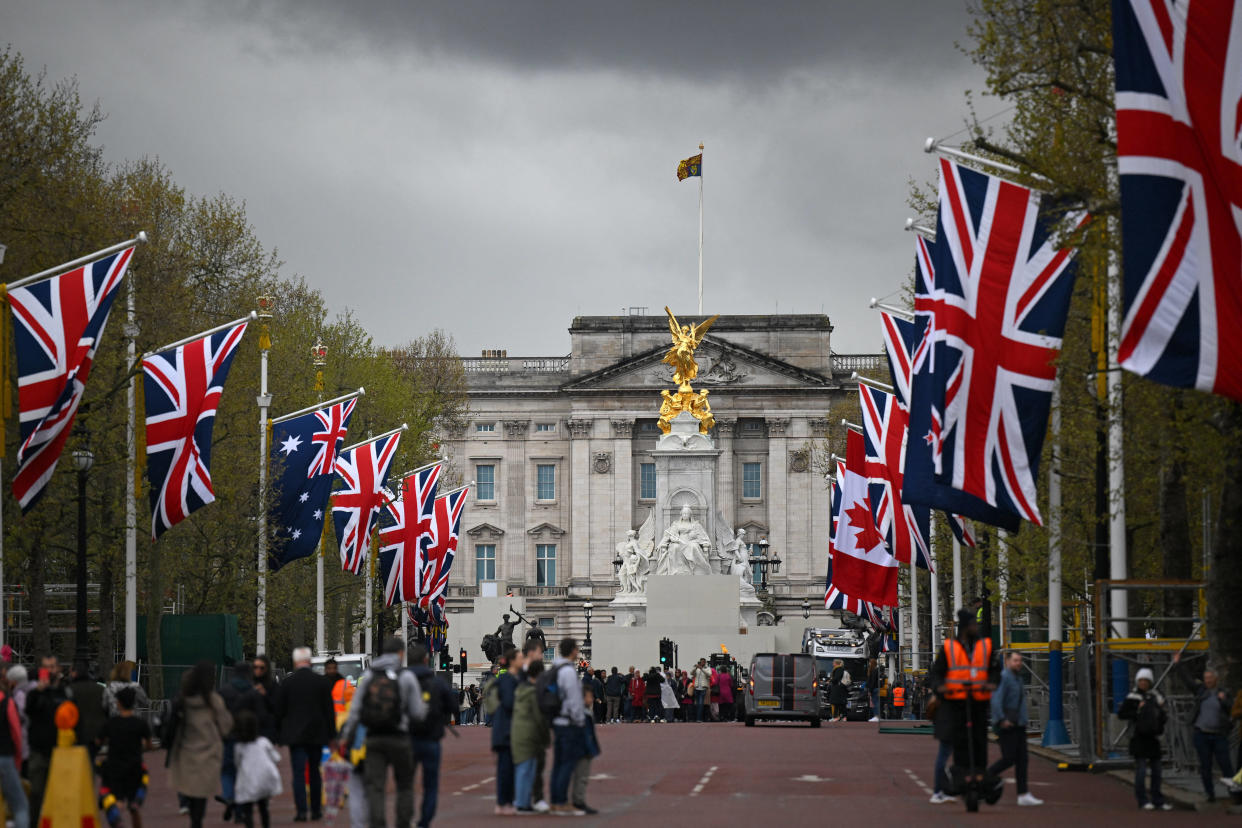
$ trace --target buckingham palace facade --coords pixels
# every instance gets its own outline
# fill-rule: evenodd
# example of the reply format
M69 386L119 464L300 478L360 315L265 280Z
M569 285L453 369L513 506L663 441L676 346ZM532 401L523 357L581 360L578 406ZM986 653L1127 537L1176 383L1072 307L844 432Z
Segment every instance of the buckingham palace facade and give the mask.
M657 499L655 464L650 456L660 433L656 425L662 389L673 388L670 367L661 361L670 344L668 319L631 310L631 315L575 317L570 328L571 354L558 357L512 357L500 349L463 360L468 384L469 418L465 427L444 436L444 450L461 478L476 481L466 508L448 595L448 612L466 610L485 582L524 598L528 613L549 626L549 637L584 633L583 603L594 603L594 624L612 622L606 605L616 592L615 546L646 519ZM887 376L883 354L842 355L831 352L831 323L825 314L720 316L697 350L699 373L694 388L708 389L716 424L711 435L719 452L715 500L723 520L753 543L764 537L784 564L768 581L778 614L801 620L803 599L822 609L829 523L829 491L824 476L823 437L841 418L841 404L857 394L850 372Z

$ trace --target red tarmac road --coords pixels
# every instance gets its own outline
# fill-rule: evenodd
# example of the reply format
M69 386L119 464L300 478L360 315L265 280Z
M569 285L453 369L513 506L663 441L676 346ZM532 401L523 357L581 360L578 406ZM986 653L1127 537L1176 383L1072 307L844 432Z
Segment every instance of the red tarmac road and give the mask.
M927 735L880 735L875 724L862 723L827 724L815 731L804 725L678 724L600 725L597 730L603 753L594 761L587 799L601 814L579 820L604 825L726 825L819 825L848 819L850 825L958 825L985 820L990 824L1078 826L1119 824L1120 819L1172 825L1237 824L1236 818L1222 814L1146 813L1138 811L1130 788L1107 776L1058 772L1050 762L1031 755L1031 791L1047 803L1039 808L1017 808L1012 778L998 806L982 805L980 815L967 814L962 804L929 805L934 743ZM551 816L494 817L494 766L487 727L459 728L460 738L446 737L437 824L461 826L554 822ZM162 753L149 754L153 791L143 812L146 826L188 826L188 818L178 816L175 796L168 788ZM281 762L287 790L273 805L273 826L289 825L293 814L286 753ZM223 826L221 805L211 803L207 826ZM344 813L334 824L348 825ZM999 756L993 744L990 759Z

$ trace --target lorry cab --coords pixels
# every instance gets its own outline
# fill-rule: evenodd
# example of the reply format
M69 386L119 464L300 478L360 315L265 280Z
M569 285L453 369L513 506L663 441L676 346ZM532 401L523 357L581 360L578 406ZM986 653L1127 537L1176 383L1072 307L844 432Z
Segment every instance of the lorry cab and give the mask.
M315 673L324 674L326 662L331 658L335 660L339 674L346 678L352 685L356 685L360 677L370 664L370 658L367 654L359 653L316 656L311 658L311 668Z
M750 727L760 720L782 720L807 721L814 727L820 727L820 710L818 686L814 657L804 653L787 654L761 653L753 656L745 691L745 725Z

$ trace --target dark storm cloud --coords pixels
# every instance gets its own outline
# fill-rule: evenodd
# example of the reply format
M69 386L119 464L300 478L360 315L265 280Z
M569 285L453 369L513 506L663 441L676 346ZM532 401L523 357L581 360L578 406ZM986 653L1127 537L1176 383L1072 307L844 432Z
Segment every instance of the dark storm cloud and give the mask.
M825 311L835 324L835 351L876 351L882 344L867 298L896 292L909 277L913 242L902 230L908 179L928 180L934 163L918 150L925 135L953 133L963 125L963 90L981 86L979 73L953 44L964 37L968 18L958 1L913 3L372 3L113 0L45 0L7 5L0 13L0 31L34 68L46 66L51 79L77 75L84 100L99 100L109 116L98 132L111 160L158 155L192 193L226 192L244 200L259 237L338 309L351 308L379 342L391 345L439 326L454 334L464 354L496 346L517 354L564 354L569 346L566 328L575 314L607 314L634 305L693 312L697 267L697 181L676 182L674 165L705 141L705 312Z
M383 2L340 3L330 0L285 0L277 4L250 5L247 12L287 38L303 39L325 49L346 48L363 43L396 51L412 49L429 54L499 64L508 68L550 71L604 69L640 75L673 76L714 83L769 84L790 71L858 61L869 68L892 67L928 70L957 61L950 44L964 37L962 3L951 0L888 2L785 2L724 0L709 2L552 2L546 0L422 3L387 0Z

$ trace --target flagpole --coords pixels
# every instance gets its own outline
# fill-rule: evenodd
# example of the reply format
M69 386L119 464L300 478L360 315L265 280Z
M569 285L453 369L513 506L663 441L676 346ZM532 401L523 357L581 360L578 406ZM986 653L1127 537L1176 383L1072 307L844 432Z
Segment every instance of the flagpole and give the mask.
M700 187L699 198L699 238L698 251L699 255L698 280L698 313L701 317L703 310L703 173L702 160L700 156L699 180ZM699 148L701 157L705 146L700 142Z
M940 606L939 602L938 575L935 553L935 513L933 509L929 516L929 559L931 564L930 581L930 593L931 615L930 631L931 639L930 644L934 655L935 649L940 641L939 632L939 616Z
M913 670L917 672L920 668L920 651L918 585L918 569L917 562L912 558L910 565L910 585L911 599L910 603L911 625L911 661ZM918 552L914 549L913 556L917 557Z
M141 231L134 238L115 244L74 260L56 266L7 284L7 290L11 291L16 288L22 287L44 279L60 275L83 265L93 262L106 256L126 249L140 243L146 243L148 239L145 231Z
M1008 555L1007 534L1005 530L998 528L997 533L997 566L998 572L997 576L999 597L999 627L1002 643L1004 642L1005 626L1005 606L1008 600Z
M127 448L125 510L126 517L125 542L125 660L137 664L137 534L136 495L138 483L137 478L137 383L142 378L136 377L127 384L127 405L126 442ZM127 341L127 364L134 365L137 357L137 333L134 276L132 268L127 274L127 319L125 330Z
M273 297L261 296L257 299L260 310L261 327L260 334L260 392L256 400L259 408L258 542L257 570L258 580L256 610L256 654L266 653L266 612L268 557L267 547L268 509L266 498L268 452L268 415L273 398L268 392L268 358L271 345L268 321L272 318Z
M323 656L325 647L325 595L324 548L323 535L321 531L319 543L319 553L316 557L316 655ZM323 406L324 372L327 350L319 338L313 348L313 362L316 372L315 389L318 393L318 408ZM330 510L324 513L325 525L331 516Z
M952 545L953 559L953 598L954 604L953 611L954 615L958 610L963 609L962 580L962 565L961 544L955 534Z
M376 545L373 541L371 559L366 567L365 586L364 651L367 655L373 653L373 635L372 631L373 617L373 592L376 551Z
M144 359L160 352L176 348L246 322L253 321L259 317L256 311L252 311L245 316L222 324L155 349L142 354Z
M341 450L341 452L349 451L385 438L404 431L408 430L408 424L404 423L401 426L384 432L380 434L346 447Z
M1049 473L1049 546L1048 621L1049 663L1048 673L1049 707L1041 742L1043 746L1069 744L1069 735L1064 721L1063 694L1062 568L1061 551L1061 511L1062 503L1060 466L1061 435L1060 383L1058 379L1053 384L1051 415L1052 446Z
M1126 520L1125 474L1123 434L1123 412L1122 375L1117 361L1121 324L1121 278L1117 261L1118 252L1110 251L1108 266L1108 349L1110 360L1107 386L1109 467L1109 500L1110 512L1109 535L1110 559L1110 579L1121 580L1128 578L1125 524ZM1128 607L1128 591L1116 588L1110 595L1110 612L1118 637L1129 636Z
M366 392L364 387L361 387L355 391L347 393L335 398L311 405L290 413L276 417L271 419L270 424L272 425L279 424L314 411L359 397L364 396Z

